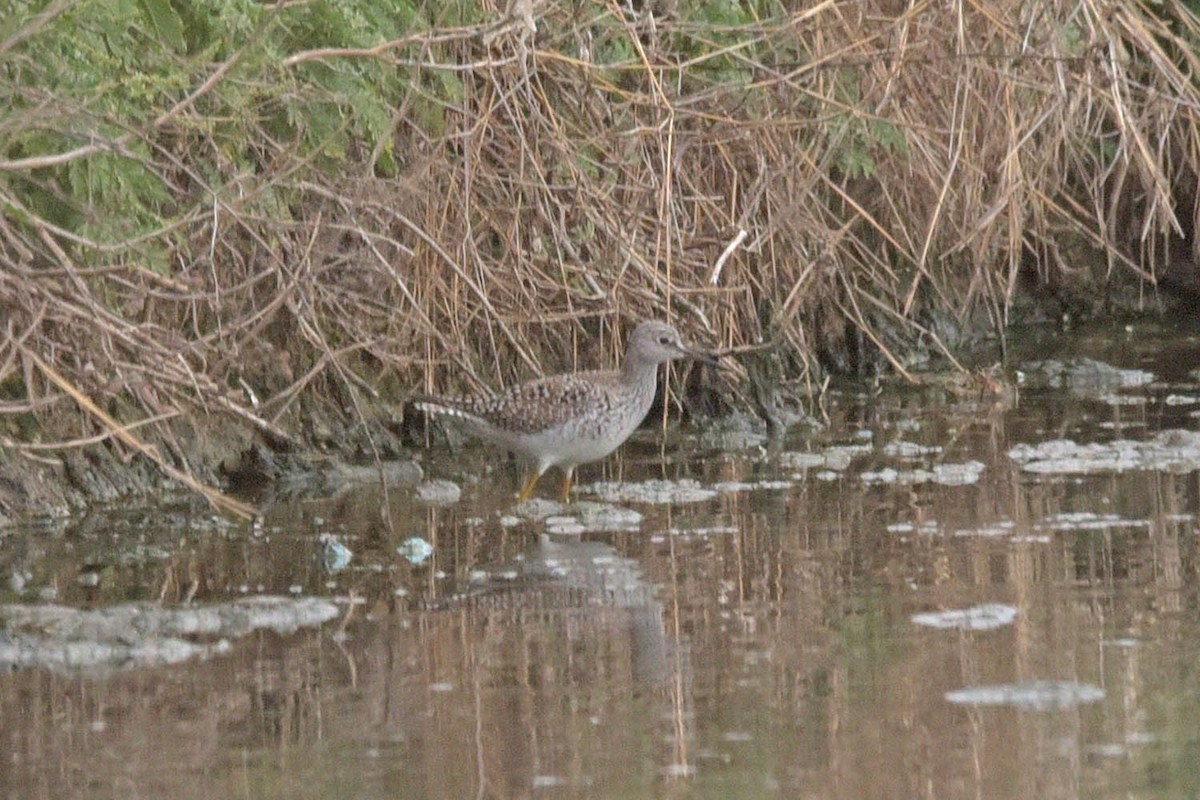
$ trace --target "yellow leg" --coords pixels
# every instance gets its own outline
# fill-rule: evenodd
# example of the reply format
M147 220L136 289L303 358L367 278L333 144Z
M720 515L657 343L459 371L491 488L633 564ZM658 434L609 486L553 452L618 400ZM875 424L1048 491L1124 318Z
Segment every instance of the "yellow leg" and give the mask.
M564 472L564 479L562 491L562 501L568 505L570 502L570 490L572 485L573 475L573 469L566 469Z
M522 503L530 499L541 475L541 472L534 472L525 483L518 497L518 503Z

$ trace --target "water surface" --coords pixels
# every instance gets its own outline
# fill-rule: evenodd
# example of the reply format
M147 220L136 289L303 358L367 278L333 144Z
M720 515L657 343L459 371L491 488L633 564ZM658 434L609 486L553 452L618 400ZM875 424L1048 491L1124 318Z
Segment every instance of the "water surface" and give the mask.
M628 511L613 518L547 520L522 518L512 508L518 477L491 451L433 455L424 464L434 479L474 473L457 501L421 500L412 488L366 486L331 497L279 500L253 525L232 525L185 501L0 530L4 603L98 609L128 603L204 609L259 595L332 599L339 618L286 633L264 628L226 638L227 646L173 665L117 663L85 669L22 668L0 675L0 797L354 798L585 797L1057 798L1180 797L1200 793L1196 721L1200 708L1200 625L1197 610L1197 471L1184 457L1200 403L1196 374L1200 342L1193 333L1165 326L1029 342L1019 396L1006 398L946 388L888 388L880 395L848 389L827 397L828 427L793 431L779 452L753 446L733 453L702 449L686 436L643 432L608 463L582 468L579 501L614 502ZM1055 440L1141 454L1142 461L1036 470L1018 449ZM672 502L657 490L680 480L692 491ZM1176 431L1151 453L1144 444L1163 431ZM631 483L651 487L639 495L611 495ZM538 495L554 497L554 479Z

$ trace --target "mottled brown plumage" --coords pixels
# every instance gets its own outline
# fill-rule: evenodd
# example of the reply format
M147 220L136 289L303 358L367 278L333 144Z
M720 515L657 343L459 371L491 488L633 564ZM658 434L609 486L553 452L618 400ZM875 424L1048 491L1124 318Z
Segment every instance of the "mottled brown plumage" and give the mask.
M411 404L422 411L461 419L468 430L478 437L519 454L534 464L534 472L521 492L520 501L527 500L541 475L552 466L559 466L565 473L563 496L567 499L575 466L603 458L624 442L642 421L654 400L658 366L670 360L688 358L716 363L714 357L683 345L676 330L665 322L642 322L631 335L622 369L556 375L514 386L491 398L474 396L443 397L423 396L412 398Z

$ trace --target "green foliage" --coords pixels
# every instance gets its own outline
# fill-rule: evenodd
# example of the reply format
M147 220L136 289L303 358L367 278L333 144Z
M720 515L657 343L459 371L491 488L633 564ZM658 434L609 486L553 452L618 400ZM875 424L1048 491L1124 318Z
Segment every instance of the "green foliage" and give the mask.
M686 75L686 84L705 82L737 85L748 82L752 72L747 64L763 55L753 43L756 32L754 25L758 20L754 4L737 0L684 0L680 5L680 17L685 22L684 29L694 31L689 40L676 42L681 56L700 61Z
M908 149L904 133L894 124L886 120L866 118L848 113L839 115L832 120L830 127L835 137L840 140L840 146L836 149L837 157L835 162L840 173L849 178L873 178L878 170L878 159L898 155L907 155Z
M836 77L833 88L838 107L847 109L834 115L825 127L838 173L852 179L875 177L881 161L890 157L908 155L908 144L903 131L894 123L884 118L869 116L851 109L860 109L859 75L853 70L840 70Z
M389 103L404 92L405 73L377 59L347 58L314 61L301 64L296 69L300 92L285 95L280 115L271 121L278 135L302 140L311 152L327 162L341 162L350 158L357 143L371 149L390 136L391 113ZM381 6L319 3L294 6L281 16L279 48L282 54L332 47L363 50L407 33L404 24L416 20L412 7L404 3L394 4L394 14L380 14Z
M766 52L768 44L758 26L760 19L780 12L777 3L767 0L748 2L741 0L682 0L677 9L679 24L671 26L661 48L652 48L665 61L679 63L681 92L687 93L718 85L729 87L748 83L752 77L751 63L765 59L771 60ZM630 26L627 19L609 12L595 19L589 29L594 39L592 54L596 64L611 67L606 77L615 85L627 84L629 71L637 72L642 69L637 47L631 37L637 33L637 26ZM651 58L655 66L664 66L662 62Z
M90 144L107 145L109 149L50 168L11 173L0 187L10 211L15 206L88 239L118 242L158 228L174 208L170 191L152 164L153 143L135 136L133 131L163 111L170 100L188 86L188 76L174 67L171 59L149 57L168 45L178 51L183 45L181 21L165 2L119 0L109 3L80 3L0 56L0 109L0 156L10 160L59 154ZM0 5L5 38L26 30L44 9L11 0Z
M1064 53L1074 57L1082 54L1086 46L1085 34L1078 24L1072 21L1068 21L1058 27L1058 42Z
M52 158L91 145L97 150L41 167L0 173L0 202L7 213L28 223L33 216L103 245L120 244L166 228L193 209L211 206L213 192L241 196L246 177L276 169L285 153L295 176L362 168L371 153L375 170L395 171L395 111L407 98L411 121L435 137L445 129L445 110L463 95L458 75L371 57L340 56L284 61L300 52L330 49L365 50L425 29L430 24L467 24L480 14L478 4L467 2L427 6L431 20L405 0L267 5L247 0L82 0L41 20L52 4L0 0L0 40L17 43L0 54L0 160ZM167 270L172 247L141 245L97 259L137 257L152 269ZM416 44L389 52L403 61L452 60L444 53L421 52ZM274 190L257 195L272 215L286 209L289 199Z

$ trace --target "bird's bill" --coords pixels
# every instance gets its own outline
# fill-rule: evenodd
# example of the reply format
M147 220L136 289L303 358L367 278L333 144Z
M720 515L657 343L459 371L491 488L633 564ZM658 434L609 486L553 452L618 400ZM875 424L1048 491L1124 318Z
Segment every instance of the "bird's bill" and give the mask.
M704 351L690 348L683 348L683 354L685 358L716 367L722 367L723 365L718 355Z

